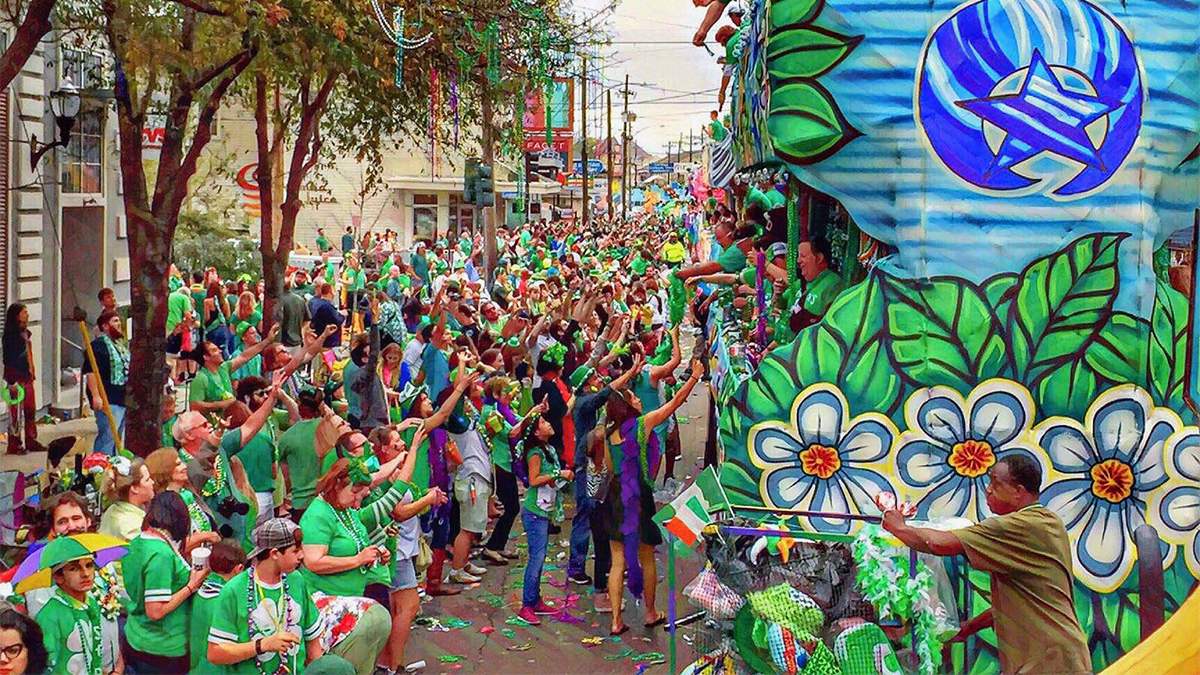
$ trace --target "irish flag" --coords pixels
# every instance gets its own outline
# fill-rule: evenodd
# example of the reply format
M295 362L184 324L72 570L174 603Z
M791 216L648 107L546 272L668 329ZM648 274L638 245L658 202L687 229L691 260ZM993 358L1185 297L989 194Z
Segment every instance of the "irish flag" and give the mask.
M712 513L730 508L714 467L710 466L697 477L696 481L656 514L653 519L659 523L669 532L689 547L695 547L704 528L713 522Z

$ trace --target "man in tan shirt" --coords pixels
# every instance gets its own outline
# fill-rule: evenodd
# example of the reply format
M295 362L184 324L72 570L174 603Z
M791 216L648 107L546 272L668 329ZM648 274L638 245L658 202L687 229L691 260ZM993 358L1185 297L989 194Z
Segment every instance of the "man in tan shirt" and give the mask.
M1024 455L1008 455L991 467L986 494L988 506L995 515L972 527L947 532L909 526L897 509L883 513L883 527L914 550L944 556L965 554L972 566L991 573L992 608L966 623L952 641L960 641L984 628L995 627L1002 673L1072 674L1093 672L1088 647L1074 610L1072 562L1068 535L1058 515L1038 503L1042 478L1039 466Z

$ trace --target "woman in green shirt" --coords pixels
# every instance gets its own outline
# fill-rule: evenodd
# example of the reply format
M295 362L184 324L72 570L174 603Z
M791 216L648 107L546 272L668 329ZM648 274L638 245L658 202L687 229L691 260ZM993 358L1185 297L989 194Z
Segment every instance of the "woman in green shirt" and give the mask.
M561 487L572 484L573 472L569 469L560 469L557 453L548 443L555 430L544 417L538 415L535 424L529 427L522 442L528 471L528 486L523 503L522 520L528 540L529 560L524 574L522 598L522 607L517 616L534 626L540 624L539 615L556 614L561 608L549 605L542 600L540 593L540 582L546 558L550 523L562 521Z
M516 552L507 550L508 539L519 510L517 479L513 471L512 459L513 445L536 415L545 412L546 406L539 403L525 419L518 418L512 407L514 398L521 392L521 385L503 376L490 379L486 382L484 403L480 417L482 429L491 449L491 457L495 472L496 494L504 511L497 520L481 555L492 564L507 565L508 561L517 557Z
M141 533L130 542L126 556L122 560L122 571L126 589L130 600L129 613L122 638L121 647L127 671L134 673L186 673L190 666L187 643L191 596L202 586L208 570L192 570L185 557L184 543L190 531L190 521L187 508L181 497L173 492L162 492L150 502Z

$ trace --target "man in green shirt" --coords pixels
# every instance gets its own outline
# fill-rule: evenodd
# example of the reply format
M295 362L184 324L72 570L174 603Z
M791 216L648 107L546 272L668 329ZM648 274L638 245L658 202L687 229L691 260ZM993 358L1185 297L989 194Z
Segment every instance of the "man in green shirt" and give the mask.
M304 576L296 573L304 558L299 527L289 519L275 518L262 523L254 532L255 547L250 556L252 566L229 580L219 592L213 612L207 651L208 660L215 665L224 667L222 672L250 675L262 672L273 673L283 670L289 673L302 673L306 664L324 654L320 643L321 627L318 613Z
M805 282L805 291L801 294L789 288L795 298L790 311L790 326L794 332L798 333L805 328L819 322L843 288L843 280L828 266L831 255L828 243L819 239L800 242L797 254L797 265L801 276Z
M326 236L323 228L318 228L317 232L316 243L319 252L323 253L333 250L333 245Z
M724 140L728 135L728 131L719 119L719 111L714 110L710 112L710 122L704 128L705 133L711 137L713 141L719 143Z
M940 556L966 555L971 566L991 574L992 607L967 622L949 642L961 642L981 629L995 627L1002 673L1045 673L1072 674L1093 672L1088 646L1075 612L1071 547L1067 532L1059 516L1039 503L1042 475L1038 464L1024 455L1012 454L997 460L988 471L987 505L995 515L973 526L948 532L908 525L900 511L892 508L883 514L883 527L912 549Z
M189 408L202 413L222 413L236 401L231 374L240 369L264 350L278 338L280 326L275 324L265 339L245 348L241 353L226 361L219 347L213 343L204 340L197 349L199 368L189 390Z
M93 586L96 572L95 561L91 553L71 535L54 539L42 551L41 568L51 568L54 593L36 614L36 621L41 628L46 649L49 655L48 673L99 675L112 669L110 664L104 665L100 609L97 600L89 594Z
M315 487L320 474L319 469L321 458L317 453L316 446L317 429L321 422L321 395L317 390L305 389L300 392L297 398L297 406L301 419L277 438L279 462L287 495L283 507L290 509L291 517L298 522L315 495Z

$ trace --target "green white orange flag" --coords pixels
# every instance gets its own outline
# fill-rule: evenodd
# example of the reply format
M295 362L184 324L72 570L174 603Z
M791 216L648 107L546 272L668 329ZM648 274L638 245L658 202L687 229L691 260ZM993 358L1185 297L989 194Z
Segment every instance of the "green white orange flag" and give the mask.
M714 521L713 514L720 511L729 509L729 505L715 469L710 466L703 471L692 485L687 488L654 516L654 520L688 547L694 547L698 541L703 529Z

